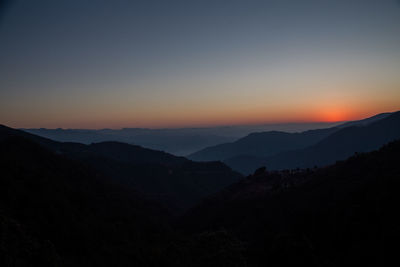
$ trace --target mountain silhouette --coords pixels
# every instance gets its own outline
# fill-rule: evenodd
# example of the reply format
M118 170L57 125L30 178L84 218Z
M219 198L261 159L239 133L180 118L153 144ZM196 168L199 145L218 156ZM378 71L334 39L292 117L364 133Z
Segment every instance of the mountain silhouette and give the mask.
M313 130L300 133L289 133L276 131L253 133L232 143L222 144L204 149L188 156L189 159L200 161L206 161L225 160L233 157L243 155L256 156L263 156L272 155L279 152L292 149L302 148L319 141L320 140L337 130L337 128L327 128L329 129Z
M23 129L24 131L50 139L62 142L77 142L85 144L112 141L139 145L148 148L156 150L162 150L177 155L186 155L207 146L230 141L235 139L234 137L222 135L218 135L212 131L189 129L154 129L126 128L117 130L111 129L90 130L82 129L47 129L41 128L39 129Z
M255 157L243 156L227 159L225 162L234 169L243 173L251 173L257 168L261 166L267 166L269 170L304 168L312 168L315 166L324 166L333 163L338 160L343 160L355 153L366 152L374 150L387 143L396 139L400 138L400 112L396 112L389 115L386 115L378 120L374 120L369 123L357 125L342 128L332 133L317 143L306 148L283 152L267 157Z
M186 156L203 148L233 141L254 132L268 131L272 129L293 132L332 126L338 123L282 123L280 124L250 125L225 126L194 128L173 128L157 129L135 128L109 129L64 129L60 128L56 129L36 128L38 129L21 129L24 131L60 142L76 142L84 144L99 143L99 142L114 141L137 145L155 150L159 150L176 155Z
M299 133L290 133L278 131L260 132L250 134L234 142L217 145L203 149L188 156L189 159L200 161L212 161L219 160L223 161L228 160L227 162L230 163L238 161L243 158L248 158L257 161L257 158L270 156L284 151L304 148L317 143L331 134L339 130L339 129L351 126L366 125L385 118L392 113L383 113L363 120L348 122L338 126L324 129L319 129L306 131ZM233 167L235 164L231 164Z
M381 113L365 119L353 121L347 122L339 125L336 127L343 128L351 126L365 126L374 122L378 121L387 117L393 114L388 112L386 113Z

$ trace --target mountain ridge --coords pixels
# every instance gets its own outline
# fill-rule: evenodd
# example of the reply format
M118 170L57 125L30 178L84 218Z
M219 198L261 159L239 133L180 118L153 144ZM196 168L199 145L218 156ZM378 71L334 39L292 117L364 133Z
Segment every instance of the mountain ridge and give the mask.
M302 149L286 151L267 157L245 157L231 158L223 161L233 168L243 173L251 173L257 168L263 165L272 170L281 169L309 168L331 164L338 160L342 160L357 152L367 152L378 148L383 145L400 137L400 111L392 113L378 120L373 121L364 125L354 125L347 127L341 128L312 146L307 147Z
M393 113L381 113L362 120L348 122L334 127L320 129L316 129L294 133L290 133L279 131L273 131L252 133L234 142L208 147L194 153L188 156L189 159L200 161L219 160L224 161L234 157L242 156L259 157L266 157L288 150L300 149L317 143L324 138L337 131L343 128L356 125L366 125L385 118Z

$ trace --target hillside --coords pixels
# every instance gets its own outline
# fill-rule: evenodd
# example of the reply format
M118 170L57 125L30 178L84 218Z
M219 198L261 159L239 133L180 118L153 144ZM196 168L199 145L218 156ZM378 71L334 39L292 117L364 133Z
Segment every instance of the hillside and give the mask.
M121 186L105 176L80 163L55 154L32 141L19 137L11 137L0 141L0 167L1 171L0 186L0 229L1 237L0 266L85 266L89 265L104 266L122 266L125 261L143 265L153 262L155 253L153 246L160 243L168 234L167 222L169 215L159 205L145 199L132 190Z
M395 244L400 234L398 226L400 222L396 212L399 207L400 168L398 161L400 154L400 140L385 146L378 151L363 153L325 168L291 171L270 172L260 169L254 174L222 191L189 211L179 224L186 233L192 233L208 231L224 230L242 243L248 266L392 266L399 263Z

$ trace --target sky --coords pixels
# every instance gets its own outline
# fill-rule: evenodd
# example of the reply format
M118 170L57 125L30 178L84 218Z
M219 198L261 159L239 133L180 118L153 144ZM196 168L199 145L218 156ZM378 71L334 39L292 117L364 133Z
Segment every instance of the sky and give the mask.
M330 122L359 119L383 112L400 110L400 0L197 0L145 0L141 1L127 0L14 0L2 5L0 15L0 124L18 128L101 128L146 127L154 128L322 121Z

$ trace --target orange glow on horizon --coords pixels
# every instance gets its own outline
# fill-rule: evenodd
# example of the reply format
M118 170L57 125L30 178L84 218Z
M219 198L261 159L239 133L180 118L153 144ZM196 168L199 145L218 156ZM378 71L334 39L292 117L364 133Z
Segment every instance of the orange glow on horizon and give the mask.
M140 114L132 114L124 111L112 113L110 112L105 116L99 117L87 112L85 117L74 114L67 117L57 116L51 117L49 115L44 123L39 123L32 121L26 122L4 121L1 123L14 128L48 128L52 129L56 128L73 129L98 129L109 128L113 129L130 128L149 128L153 129L166 128L199 128L203 127L253 125L297 123L337 123L347 121L363 119L384 112L392 112L400 109L392 107L372 107L369 109L340 104L332 105L323 105L320 103L308 109L299 107L292 107L285 109L266 109L265 106L258 106L251 109L240 108L232 109L227 109L222 112L217 109L209 109L205 111L201 109L194 111L186 112L182 109L173 110L155 111L151 114L144 113Z
M325 110L320 112L318 120L322 122L335 122L346 121L350 120L355 116L350 116L349 112L343 109L332 109L328 110Z

